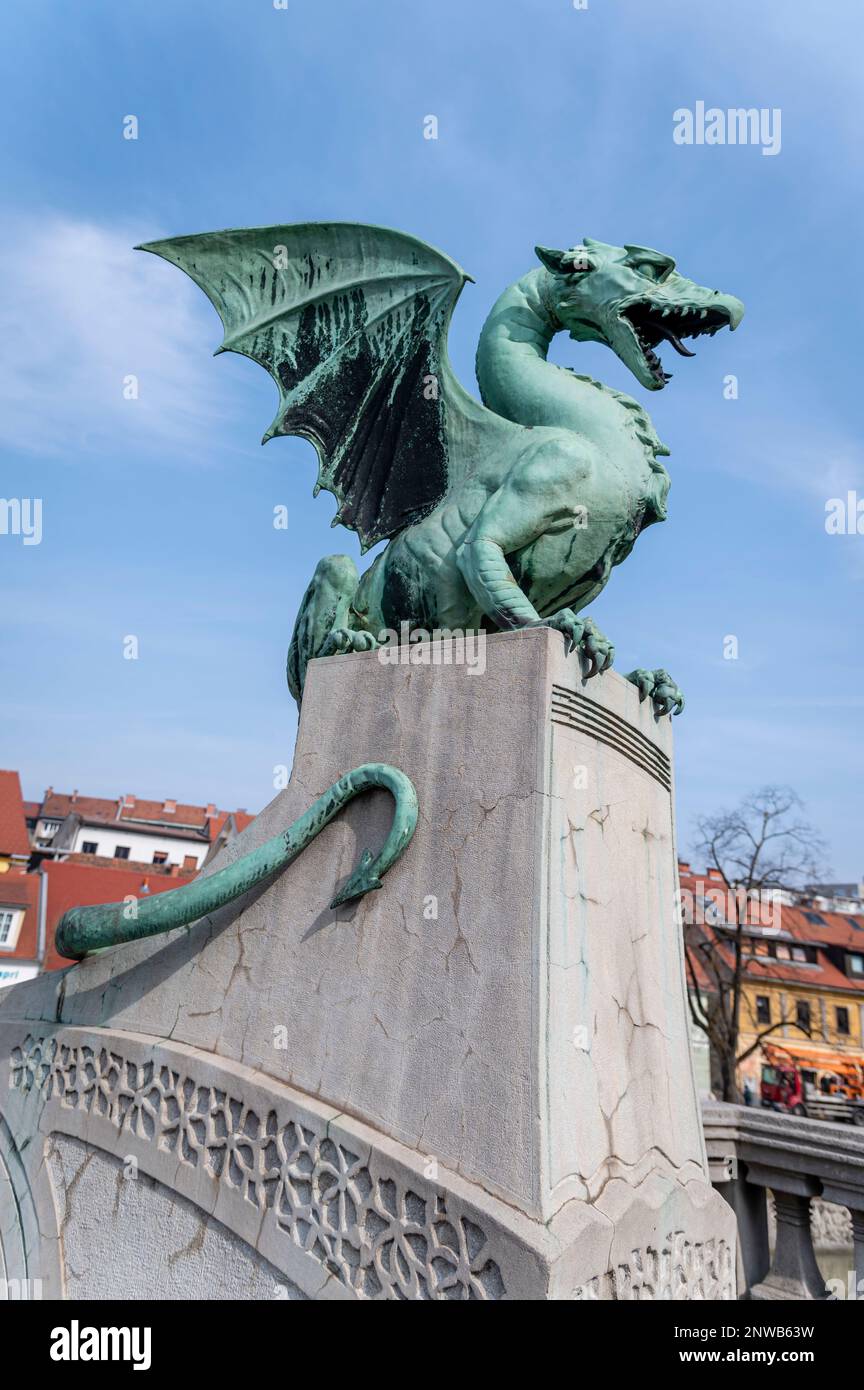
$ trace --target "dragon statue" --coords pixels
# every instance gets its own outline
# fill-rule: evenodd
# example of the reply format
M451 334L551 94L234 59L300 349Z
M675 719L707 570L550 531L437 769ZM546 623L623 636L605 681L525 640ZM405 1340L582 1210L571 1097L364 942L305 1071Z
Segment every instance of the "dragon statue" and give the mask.
M693 356L682 340L738 326L744 311L739 299L699 286L679 273L672 258L644 246L614 246L590 239L566 251L536 247L540 264L504 291L493 307L480 336L476 365L482 405L461 386L450 365L446 338L454 307L468 276L453 260L414 237L392 230L351 223L309 223L182 236L141 246L180 267L202 288L220 315L226 333L220 350L240 352L267 368L279 387L278 413L263 439L295 433L314 443L320 460L317 484L336 495L336 523L357 532L363 552L383 540L390 542L361 577L350 556L322 558L300 607L287 658L288 685L299 705L309 660L319 656L374 647L389 633L514 629L542 625L560 630L570 651L578 648L589 676L611 666L615 649L590 618L577 616L602 590L646 526L665 519L669 477L660 460L667 453L641 404L593 379L547 362L549 342L559 332L609 346L647 390L661 390L669 379L655 350L663 339L682 355ZM627 676L661 715L682 710L684 697L666 671L639 668Z
M389 541L361 578L353 559L341 554L320 560L299 611L287 658L288 685L299 705L309 661L322 655L372 649L390 634L553 627L562 633L569 652L578 649L587 677L610 667L615 649L590 618L577 616L598 595L646 526L664 519L670 479L660 460L667 452L642 406L628 396L546 360L551 338L560 331L611 347L645 389L660 390L669 379L655 350L662 339L687 357L683 339L738 326L744 307L738 299L700 286L678 273L671 258L648 248L586 241L566 251L536 247L540 264L502 293L482 329L476 361L482 405L463 389L451 368L446 344L450 318L467 276L451 259L421 241L395 231L360 224L310 224L206 233L141 246L180 267L203 289L221 316L225 334L221 349L242 353L266 367L279 385L279 409L263 440L296 433L315 444L319 461L318 484L336 495L335 522L357 532L362 550ZM135 906L119 903L70 909L55 935L59 952L73 960L100 949L187 925L275 877L353 797L375 786L394 796L394 823L377 857L367 850L330 906L336 908L374 889L411 840L418 819L415 789L405 774L387 765L366 764L345 775L285 831L216 873ZM683 695L665 669L639 669L627 676L659 716L682 710Z

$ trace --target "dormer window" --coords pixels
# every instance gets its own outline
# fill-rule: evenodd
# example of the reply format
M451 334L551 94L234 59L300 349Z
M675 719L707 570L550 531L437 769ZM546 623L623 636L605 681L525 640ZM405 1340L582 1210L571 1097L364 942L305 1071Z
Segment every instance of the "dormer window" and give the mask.
M13 950L16 943L22 915L20 909L0 908L0 949Z

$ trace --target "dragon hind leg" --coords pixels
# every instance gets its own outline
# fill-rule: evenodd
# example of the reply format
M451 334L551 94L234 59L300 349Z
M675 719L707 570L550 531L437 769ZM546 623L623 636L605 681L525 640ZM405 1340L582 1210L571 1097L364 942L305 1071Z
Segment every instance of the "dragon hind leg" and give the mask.
M319 562L301 603L290 644L287 661L287 678L290 691L299 706L309 660L343 651L368 649L377 644L371 634L360 630L355 625L358 620L352 606L359 581L359 574L353 559L344 555L327 556Z

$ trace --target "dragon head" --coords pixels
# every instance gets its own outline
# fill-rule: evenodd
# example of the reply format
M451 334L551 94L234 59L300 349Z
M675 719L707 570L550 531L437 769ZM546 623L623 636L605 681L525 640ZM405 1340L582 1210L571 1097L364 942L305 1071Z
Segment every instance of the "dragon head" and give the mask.
M618 247L586 238L583 243L564 252L538 246L535 253L553 278L550 306L563 328L577 341L598 341L610 347L646 389L661 390L669 379L654 348L665 339L683 356L695 356L681 341L728 326L734 330L743 317L744 307L739 299L699 285L677 272L674 259L651 249L633 245Z

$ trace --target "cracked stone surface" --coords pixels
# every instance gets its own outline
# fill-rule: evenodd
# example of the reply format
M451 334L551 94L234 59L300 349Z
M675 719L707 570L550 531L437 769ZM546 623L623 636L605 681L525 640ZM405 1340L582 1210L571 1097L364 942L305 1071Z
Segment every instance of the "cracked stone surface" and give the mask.
M213 865L215 869L282 830L340 775L364 761L388 761L409 774L417 789L421 813L413 842L376 893L332 913L327 903L366 847L380 846L390 821L390 797L378 791L353 802L276 882L185 930L113 949L63 972L0 991L0 1023L11 1047L65 1026L154 1039L281 1085L370 1132L373 1149L445 1171L444 1189L461 1185L498 1211L499 1239L535 1250L539 1296L566 1296L593 1278L608 1291L610 1260L626 1248L693 1270L699 1289L719 1287L731 1227L710 1190L689 1049L680 934L675 919L676 870L669 719L657 721L634 687L612 672L586 682L557 633L539 629L490 637L483 675L458 666L384 667L375 652L328 658L311 665L290 783ZM496 1297L522 1279L500 1252L490 1266L464 1264L464 1230L488 1232L489 1220L435 1218L430 1195L423 1241L450 1240L457 1296ZM399 1243L406 1263L398 1287L442 1289Z
M129 1180L120 1161L71 1137L56 1134L48 1144L47 1159L61 1211L60 1226L64 1248L68 1299L255 1300L293 1300L307 1297L277 1269L210 1215L143 1173ZM123 1259L117 1259L118 1244L123 1246ZM107 1194L113 1195L106 1213Z

